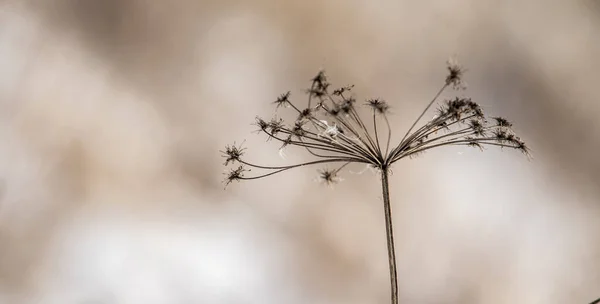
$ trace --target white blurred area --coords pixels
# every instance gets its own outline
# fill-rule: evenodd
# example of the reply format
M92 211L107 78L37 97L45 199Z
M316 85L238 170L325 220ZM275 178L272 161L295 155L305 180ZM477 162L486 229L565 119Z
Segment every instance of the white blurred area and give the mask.
M344 182L332 189L313 183L314 170L296 170L271 178L232 185L224 191L220 182L224 170L219 152L226 144L247 139L248 156L261 163L283 163L275 145L252 133L254 115L269 117L274 111L269 103L281 93L291 89L294 102L303 102L302 91L317 70L325 67L334 85L356 84L357 98L382 97L392 105L395 136L400 136L444 80L444 61L455 53L467 67L468 93L491 114L507 116L534 151L532 162L514 151L442 149L396 164L392 178L392 194L402 303L533 303L588 303L600 296L600 168L597 151L600 146L600 92L596 89L600 74L600 5L592 1L432 1L428 2L394 1L196 1L152 2L133 0L82 1L51 0L39 1L5 1L0 4L0 304L303 303L387 303L389 291L380 187L376 175L357 166L344 174ZM288 161L303 160L301 151L288 151Z

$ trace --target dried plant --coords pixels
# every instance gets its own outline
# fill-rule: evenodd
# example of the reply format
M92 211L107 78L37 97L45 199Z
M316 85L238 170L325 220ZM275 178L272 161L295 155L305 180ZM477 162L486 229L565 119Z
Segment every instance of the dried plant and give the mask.
M318 176L325 184L334 184L340 180L338 174L347 165L353 163L366 164L377 169L381 176L391 290L391 303L398 304L398 290L391 207L389 189L389 179L390 167L399 160L419 154L433 148L445 146L464 146L475 147L483 150L485 146L494 146L512 148L530 156L528 147L511 129L512 125L507 119L500 117L487 117L480 106L469 98L456 97L440 103L434 117L417 128L420 121L447 88L464 89L462 78L464 71L456 62L448 61L448 73L441 88L404 135L398 144L391 146L392 132L388 118L390 106L383 99L369 99L364 104L371 112L366 118L360 115L356 100L352 93L353 86L346 86L332 90L325 74L321 71L312 79L312 83L307 92L309 98L305 107L300 107L290 100L290 92L281 95L273 102L277 108L290 108L298 115L294 122L286 123L283 119L275 117L269 120L257 117L255 123L259 132L267 135L267 139L279 142L282 149L292 146L303 148L316 160L285 166L267 166L254 164L243 158L245 149L234 144L221 151L226 159L225 165L237 163L236 167L227 173L225 184L228 185L233 181L258 179L299 167L312 165L338 163L341 165L334 169L321 169ZM246 176L248 167L265 171L261 175Z

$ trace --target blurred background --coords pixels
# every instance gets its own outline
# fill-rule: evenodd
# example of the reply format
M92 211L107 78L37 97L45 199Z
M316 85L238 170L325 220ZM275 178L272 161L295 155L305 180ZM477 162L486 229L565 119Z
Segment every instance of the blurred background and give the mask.
M391 185L402 303L588 303L600 296L600 94L600 3L596 1L491 1L473 0L393 1L375 0L233 1L51 0L43 1L2 1L0 5L0 303L125 303L388 303L389 285L380 185L376 174L356 166L343 173L344 182L330 189L315 182L316 168L297 169L275 177L232 185L223 191L223 161L219 152L225 145L246 140L247 155L257 163L280 164L278 145L252 133L255 114L268 118L275 112L271 102L281 93L291 89L293 102L305 102L304 90L319 69L325 68L334 85L354 84L358 100L381 96L393 106L391 120L396 136L400 136L445 80L445 61L454 54L467 68L467 92L448 92L447 96L468 94L490 114L507 116L533 151L533 161L512 150L438 149L395 165ZM309 159L301 150L288 150L288 161Z

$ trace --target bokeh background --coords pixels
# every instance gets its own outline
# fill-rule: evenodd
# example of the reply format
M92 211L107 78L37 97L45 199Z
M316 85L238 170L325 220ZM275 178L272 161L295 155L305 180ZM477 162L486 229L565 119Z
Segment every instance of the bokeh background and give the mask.
M455 54L467 68L468 91L451 94L469 94L490 113L509 117L534 152L532 162L513 150L440 149L396 164L391 182L402 303L583 303L600 297L600 40L600 3L596 1L520 1L444 0L422 1L346 0L262 1L6 0L0 3L0 303L149 303L388 303L389 287L380 187L376 174L357 166L344 173L345 181L332 189L314 182L316 168L295 170L272 178L232 185L223 191L223 161L218 151L228 143L245 141L249 157L261 163L285 163L278 155L278 145L252 133L255 114L268 117L275 111L270 103L277 95L290 89L295 102L303 102L308 80L323 67L335 85L355 84L357 98L382 97L392 105L394 134L399 137L445 80L445 59ZM307 159L301 151L288 150L289 160Z

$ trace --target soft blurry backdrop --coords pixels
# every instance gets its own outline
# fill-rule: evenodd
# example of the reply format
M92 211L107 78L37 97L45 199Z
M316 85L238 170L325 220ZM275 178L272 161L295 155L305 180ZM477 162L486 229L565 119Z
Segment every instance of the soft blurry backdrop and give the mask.
M294 170L272 178L233 184L223 191L223 161L218 150L235 141L246 141L248 156L262 163L282 163L277 146L252 133L255 114L270 118L274 110L270 103L279 94L291 89L294 102L303 102L308 80L323 67L335 85L355 84L357 98L382 97L394 107L391 122L399 137L440 86L445 76L445 60L455 54L468 69L466 93L484 106L488 113L509 117L533 151L533 161L512 150L441 149L396 164L392 178L392 194L402 303L578 303L585 304L600 296L600 40L600 4L596 1L486 1L478 0L388 1L384 0L222 1L64 0L10 1L0 1L0 303L133 303L388 303L389 289L380 186L376 174L356 166L344 173L344 182L331 189L314 182L315 168ZM302 151L289 150L288 157L294 161L306 157Z

